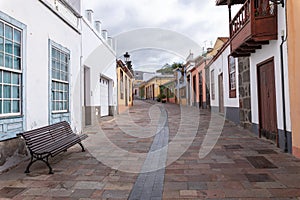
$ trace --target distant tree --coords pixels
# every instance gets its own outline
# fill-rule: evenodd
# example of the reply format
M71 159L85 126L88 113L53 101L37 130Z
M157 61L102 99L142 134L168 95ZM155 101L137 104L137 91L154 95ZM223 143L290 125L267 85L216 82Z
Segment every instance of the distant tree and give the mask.
M171 74L175 73L172 71L177 68L182 68L183 64L181 63L175 63L175 62L171 65L167 64L169 63L166 64L160 69L155 72L160 73L165 75L166 74Z

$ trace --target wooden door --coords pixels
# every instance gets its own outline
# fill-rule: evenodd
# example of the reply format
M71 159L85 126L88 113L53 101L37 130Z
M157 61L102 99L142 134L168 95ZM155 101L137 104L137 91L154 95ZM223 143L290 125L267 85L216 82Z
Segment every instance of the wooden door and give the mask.
M223 86L223 74L220 74L218 78L218 82L219 94L219 111L220 113L224 113L224 101Z
M192 81L193 85L193 106L197 106L197 100L196 96L197 92L196 89L197 91L196 86L196 75L194 75L193 78L193 83Z
M258 90L259 112L259 120L260 135L266 138L276 142L278 144L277 118L276 107L276 94L275 85L274 64L274 60L272 59L258 65Z
M200 71L199 76L199 106L200 108L203 107L203 82L202 71Z

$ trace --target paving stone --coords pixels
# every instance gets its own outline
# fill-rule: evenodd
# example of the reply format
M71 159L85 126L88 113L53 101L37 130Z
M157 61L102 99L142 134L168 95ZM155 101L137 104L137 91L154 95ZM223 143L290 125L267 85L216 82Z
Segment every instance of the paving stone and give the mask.
M263 174L245 174L247 178L250 182L269 182L276 181L267 174L265 173Z
M102 195L102 199L127 199L129 195L130 191L128 190L105 190Z
M103 189L103 188L105 184L101 182L89 181L78 181L74 186L75 189L95 189L99 190Z
M0 197L7 198L12 198L14 197L25 190L27 188L21 188L9 187L5 187L1 189L0 192Z
M91 197L91 196L94 192L96 190L86 189L76 189L70 196L70 197L75 198L87 198Z
M256 168L260 169L265 168L277 168L277 167L263 156L247 156L246 158L251 164L252 165Z
M197 190L180 190L180 192L179 192L181 197L197 197L198 195Z
M208 188L208 187L206 182L188 182L188 189L191 190L207 190Z
M27 163L22 163L17 167L0 175L0 191L4 192L6 188L14 188L18 190L7 191L13 198L8 198L0 194L1 198L20 200L39 199L43 200L58 199L82 200L89 199L128 199L134 185L136 185L137 199L144 197L151 200L162 199L166 200L185 199L216 199L241 200L268 199L280 200L293 199L300 200L300 159L295 158L291 155L283 153L271 142L258 138L252 133L226 121L221 134L211 151L205 158L199 159L199 151L207 132L211 118L211 113L207 110L200 110L199 116L199 127L195 134L190 145L186 143L196 119L194 114L188 112L194 109L170 104L162 105L168 112L168 127L158 129L159 116L152 116L154 120L150 125L149 111L151 106L156 106L156 111L151 113L155 115L160 112L156 105L135 100L134 106L129 109L131 118L141 126L146 134L154 133L158 130L169 132L168 137L164 134L141 138L126 133L119 127L123 126L133 134L139 134L140 130L128 125L128 116L115 116L114 120L104 120L99 123L100 128L104 129L105 135L114 145L123 150L138 153L149 153L150 163L153 167L166 161L167 165L162 169L149 173L139 173L142 169L145 160L136 156L127 156L114 151L101 139L92 147L85 152L80 152L80 147L75 146L65 153L50 161L56 173L50 176L43 163L35 163L30 174L24 174ZM100 162L91 151L96 151L101 158L110 159L112 166L107 166ZM187 135L178 137L180 142L174 148L170 144L181 132ZM168 152L162 151L156 157L153 150L168 147ZM98 135L99 127L87 131L94 136ZM120 166L129 169L134 169L136 173L120 170ZM216 127L223 123L216 122L212 130L218 131ZM265 160L269 161L275 168L265 164ZM117 119L121 119L120 125L117 123ZM87 139L83 144L87 146ZM254 160L250 162L249 157ZM264 157L263 162L260 157Z

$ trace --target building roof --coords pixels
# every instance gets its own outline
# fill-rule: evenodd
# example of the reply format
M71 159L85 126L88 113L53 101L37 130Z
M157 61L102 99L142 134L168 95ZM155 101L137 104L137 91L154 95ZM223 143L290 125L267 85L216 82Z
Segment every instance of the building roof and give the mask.
M117 60L117 67L119 67L131 78L133 78L134 77L131 71L132 70L129 70L127 66L124 64L122 60Z

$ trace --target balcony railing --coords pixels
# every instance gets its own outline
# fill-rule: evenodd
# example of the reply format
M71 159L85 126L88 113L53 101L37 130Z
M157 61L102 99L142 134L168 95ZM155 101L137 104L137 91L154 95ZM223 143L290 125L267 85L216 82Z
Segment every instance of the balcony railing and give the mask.
M234 17L230 23L230 35L231 37L241 29L243 28L246 23L250 20L250 10L251 6L250 4L250 0L247 0L242 7L238 12L236 16Z
M250 53L254 53L256 49L261 48L261 45L268 44L270 40L277 40L277 6L269 0L246 0L245 2L234 18L230 22L230 30L231 46L231 50L234 56L250 55Z

